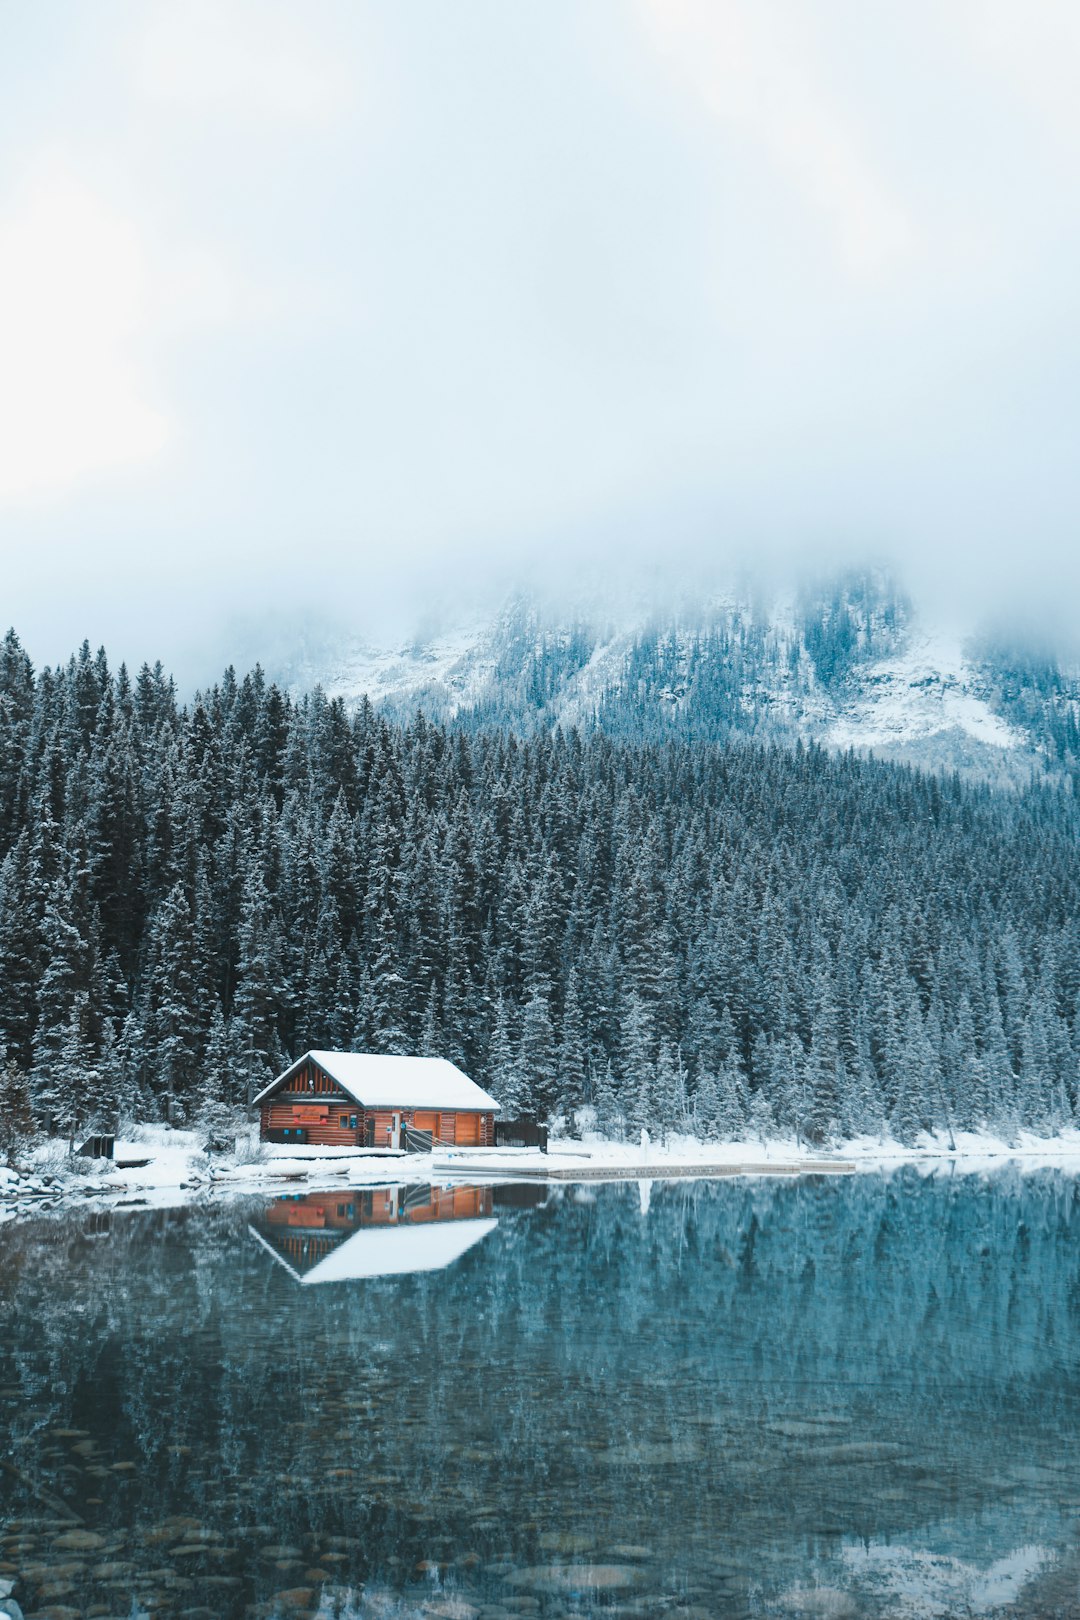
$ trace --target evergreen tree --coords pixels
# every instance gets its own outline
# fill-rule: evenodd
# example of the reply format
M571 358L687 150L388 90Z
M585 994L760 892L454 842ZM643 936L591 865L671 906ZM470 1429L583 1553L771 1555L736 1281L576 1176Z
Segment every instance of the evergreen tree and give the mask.
M557 1110L571 1125L577 1112L585 1105L587 1098L587 1065L585 1024L578 988L578 975L572 967L567 977L557 1056Z
M232 1027L239 1101L249 1102L271 1080L282 1064L276 1024L279 971L276 934L272 924L269 897L257 859L250 859L245 880L238 931L238 953Z
M195 934L191 909L182 885L177 882L158 908L150 926L149 963L145 979L146 992L141 1010L141 1021L151 1086L162 1101L164 1117L175 1122L184 1119L196 1096L202 1045L197 987L193 974Z
M11 1056L0 1061L0 1155L9 1162L16 1160L20 1152L30 1145L35 1132L31 1103L30 1085L26 1074Z
M489 1084L500 1105L503 1120L512 1120L520 1118L527 1104L528 1095L525 1080L512 1036L507 1005L500 995L496 1003L494 1024L488 1050L487 1068Z
M597 1128L601 1132L618 1140L622 1138L625 1119L615 1088L611 1066L607 1061L594 1088L594 1102Z
M542 988L537 984L523 1011L519 1061L521 1076L530 1111L542 1120L547 1118L554 1107L558 1093L558 1076L555 1065L556 1041L547 997Z

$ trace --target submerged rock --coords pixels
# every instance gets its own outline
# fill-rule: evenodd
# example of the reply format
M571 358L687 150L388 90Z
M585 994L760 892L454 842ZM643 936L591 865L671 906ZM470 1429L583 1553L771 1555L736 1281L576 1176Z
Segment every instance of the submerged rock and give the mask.
M838 1445L830 1445L819 1454L830 1463L856 1463L890 1461L902 1456L906 1449L903 1445L893 1442L851 1442Z
M645 1442L614 1447L598 1454L607 1464L627 1464L639 1467L660 1467L699 1461L702 1456L701 1448L696 1442L687 1440L671 1442Z
M271 1601L271 1607L278 1606L288 1610L301 1610L309 1608L313 1602L314 1594L311 1587L299 1587L280 1591L276 1593Z
M858 1613L858 1605L850 1593L841 1589L825 1587L810 1588L793 1588L782 1594L778 1601L787 1612L794 1615L815 1617L815 1620L847 1620Z
M542 1533L538 1539L538 1546L544 1551L571 1554L578 1554L589 1551L596 1546L596 1537L587 1533L554 1531Z
M516 1587L524 1587L547 1593L563 1595L581 1593L615 1591L633 1587L643 1580L643 1571L636 1567L618 1564L572 1564L526 1568L506 1577L507 1584Z
M53 1548L68 1551L91 1551L100 1549L106 1545L106 1538L96 1532L74 1528L59 1535L53 1540Z

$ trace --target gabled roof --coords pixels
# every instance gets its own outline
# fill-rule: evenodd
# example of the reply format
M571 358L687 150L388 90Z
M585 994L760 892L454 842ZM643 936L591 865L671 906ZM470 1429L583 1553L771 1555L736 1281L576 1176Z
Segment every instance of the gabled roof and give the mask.
M312 1050L295 1061L253 1100L257 1105L309 1059L319 1065L348 1095L365 1108L419 1109L439 1111L498 1111L500 1105L457 1067L445 1059L407 1056L392 1056Z
M305 1274L299 1271L251 1224L248 1230L303 1287L328 1282L393 1276L444 1269L489 1235L498 1223L496 1218L486 1217L378 1228L363 1228L332 1249Z

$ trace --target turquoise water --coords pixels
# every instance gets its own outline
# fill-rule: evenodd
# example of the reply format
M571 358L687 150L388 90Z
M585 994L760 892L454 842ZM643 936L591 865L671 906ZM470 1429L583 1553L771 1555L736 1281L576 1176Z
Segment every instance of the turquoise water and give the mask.
M478 1189L455 1204L416 1186L237 1201L169 1212L124 1208L0 1228L0 1570L26 1614L110 1616L430 1615L450 1620L569 1616L929 1615L1080 1614L1080 1184L1059 1172L925 1180L910 1172L887 1177Z

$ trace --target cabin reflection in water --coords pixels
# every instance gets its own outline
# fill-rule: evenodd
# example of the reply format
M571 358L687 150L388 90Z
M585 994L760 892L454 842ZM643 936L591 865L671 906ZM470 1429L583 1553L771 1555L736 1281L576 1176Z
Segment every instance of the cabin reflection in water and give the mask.
M254 1237L303 1285L334 1281L392 1276L443 1269L461 1257L495 1228L492 1187L470 1186L389 1185L276 1197L248 1227Z

